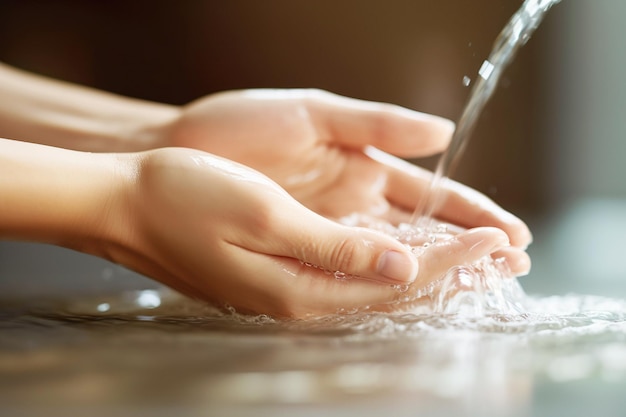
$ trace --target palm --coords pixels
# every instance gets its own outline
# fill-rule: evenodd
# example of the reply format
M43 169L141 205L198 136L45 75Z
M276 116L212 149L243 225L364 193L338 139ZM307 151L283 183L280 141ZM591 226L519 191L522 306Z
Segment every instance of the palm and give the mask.
M344 138L347 132L343 128L337 129L333 120L329 120L327 115L319 115L317 99L311 99L311 93L254 91L246 93L227 93L205 99L190 106L178 127L175 136L175 145L202 149L247 165L269 176L302 203L314 211L329 217L337 217L356 212L379 215L390 210L390 205L386 187L389 171L387 167L373 160L362 151L365 146L355 137ZM445 145L447 139L441 136L439 147L428 146L420 153L431 153ZM354 125L353 133L358 134L362 127ZM325 95L313 92L324 100ZM350 109L355 113L363 109Z

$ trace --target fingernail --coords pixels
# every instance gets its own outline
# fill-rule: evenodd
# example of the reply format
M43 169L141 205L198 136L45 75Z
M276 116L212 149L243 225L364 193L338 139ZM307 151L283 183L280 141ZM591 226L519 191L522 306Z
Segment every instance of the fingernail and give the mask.
M393 282L399 282L406 283L414 281L417 275L418 269L418 265L417 261L413 256L392 250L388 250L383 253L378 262L377 269L378 273Z

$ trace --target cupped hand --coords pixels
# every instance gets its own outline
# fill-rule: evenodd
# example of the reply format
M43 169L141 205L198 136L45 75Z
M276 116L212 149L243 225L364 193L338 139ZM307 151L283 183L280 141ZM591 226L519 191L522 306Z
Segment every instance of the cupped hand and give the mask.
M349 309L370 306L383 308L406 294L398 292L392 286L413 283L412 288L422 288L455 265L469 263L508 246L508 236L497 228L478 228L460 233L443 244L430 247L421 255L419 265L407 247L391 237L372 230L341 225L309 210L268 177L243 165L206 153L189 149L167 148L148 152L117 157L130 166L130 185L107 211L113 236L106 251L109 258L164 283L190 296L222 304L227 303L241 311L286 316L302 317L332 313L341 308ZM336 275L333 271L343 271L348 276Z
M413 211L428 189L432 174L397 157L410 158L427 156L442 151L447 145L453 129L452 122L438 117L415 112L394 105L356 100L317 90L248 90L222 93L203 98L184 107L181 118L169 129L167 144L204 150L250 166L271 178L305 206L326 217L337 219L357 212L394 223L409 222ZM532 239L527 226L519 219L501 208L481 193L448 180L443 193L442 204L434 214L437 218L466 228L489 226L504 229L514 247L525 248Z

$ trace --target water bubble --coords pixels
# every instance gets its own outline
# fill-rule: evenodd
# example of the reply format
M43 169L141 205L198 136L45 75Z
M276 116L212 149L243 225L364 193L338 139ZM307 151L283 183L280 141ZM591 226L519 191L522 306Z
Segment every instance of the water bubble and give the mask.
M413 300L415 298L409 295L406 295L400 298L403 303L407 303Z
M396 284L392 284L391 287L392 288L397 291L402 293L408 291L408 290L410 286L405 284L404 285Z
M159 295L158 291L152 290L144 290L146 291L141 291L136 300L137 305L144 308L152 309L160 306L161 302L161 299Z
M346 280L347 278L345 273L341 271L335 271L334 274L335 279L340 280Z
M110 310L110 304L108 303L100 303L96 308L98 312L106 312Z

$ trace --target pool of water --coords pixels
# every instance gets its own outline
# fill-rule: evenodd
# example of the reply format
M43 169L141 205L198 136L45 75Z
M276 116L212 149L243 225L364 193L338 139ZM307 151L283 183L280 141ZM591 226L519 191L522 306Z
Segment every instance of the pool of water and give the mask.
M358 416L403 415L468 416L582 415L623 416L626 409L626 302L602 296L528 297L525 314L466 316L455 314L367 313L336 315L305 321L278 321L265 316L242 316L232 311L222 312L164 290L127 291L116 295L35 303L4 303L0 308L0 415L115 415L304 416L335 415Z

